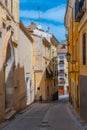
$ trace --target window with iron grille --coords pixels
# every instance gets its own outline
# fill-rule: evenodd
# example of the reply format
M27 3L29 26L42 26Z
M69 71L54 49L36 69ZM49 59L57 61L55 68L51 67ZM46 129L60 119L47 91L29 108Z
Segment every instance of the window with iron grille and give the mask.
M84 33L82 37L82 64L85 65L86 65L86 33Z

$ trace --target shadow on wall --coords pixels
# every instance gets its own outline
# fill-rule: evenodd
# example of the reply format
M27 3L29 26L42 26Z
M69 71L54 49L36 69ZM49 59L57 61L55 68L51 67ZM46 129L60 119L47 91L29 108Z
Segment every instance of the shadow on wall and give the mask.
M5 67L3 67L3 68L0 72L0 121L2 121L5 117L5 111L7 108L11 108L15 110L17 112L24 109L26 106L26 90L25 79L24 68L19 65L16 68L15 64L14 64L9 72L7 80L5 82Z
M44 71L40 70L36 70L34 73L34 77L35 89L35 101L48 102L54 100L58 100L58 76L57 65L54 64L54 59L52 59L52 60L45 69Z
M4 66L3 68L0 72L0 120L1 122L4 118L5 114L5 81L4 70Z

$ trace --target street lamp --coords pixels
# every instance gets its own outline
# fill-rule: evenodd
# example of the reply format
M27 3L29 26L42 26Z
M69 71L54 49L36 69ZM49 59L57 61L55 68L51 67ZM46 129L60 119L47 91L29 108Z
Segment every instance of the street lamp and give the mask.
M66 58L69 63L71 56L71 55L68 51L66 54Z
M74 64L77 62L74 60L71 61L70 58L71 60L71 55L68 51L66 54L67 63L68 62L69 62L73 64Z

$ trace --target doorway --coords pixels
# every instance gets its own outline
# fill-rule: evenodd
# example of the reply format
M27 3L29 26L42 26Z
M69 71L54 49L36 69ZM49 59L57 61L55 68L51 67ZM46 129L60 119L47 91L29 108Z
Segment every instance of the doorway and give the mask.
M14 87L13 82L13 74L14 76L13 72L14 58L14 49L11 44L12 43L8 43L6 54L5 63L5 108L7 108L12 107L13 103L13 85Z
M29 105L31 101L32 96L31 98L32 95L31 92L30 79L30 74L26 74L26 104Z

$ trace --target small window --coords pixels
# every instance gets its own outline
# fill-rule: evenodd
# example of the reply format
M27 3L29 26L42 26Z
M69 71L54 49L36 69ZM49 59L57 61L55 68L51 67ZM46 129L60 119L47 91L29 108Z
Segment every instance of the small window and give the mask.
M13 13L13 0L11 0L11 13Z
M86 65L86 33L84 33L82 37L82 61L83 65Z
M65 49L66 47L64 44L62 48Z
M61 49L66 49L66 45L62 45Z
M8 3L7 0L5 0L5 4L7 7Z
M59 56L60 59L64 59L64 56Z
M5 22L2 23L4 30L6 27L6 26Z
M76 59L78 62L78 55L79 57L78 52L79 54L78 47L78 39L76 42Z
M64 68L64 64L59 64L61 65L59 66Z

